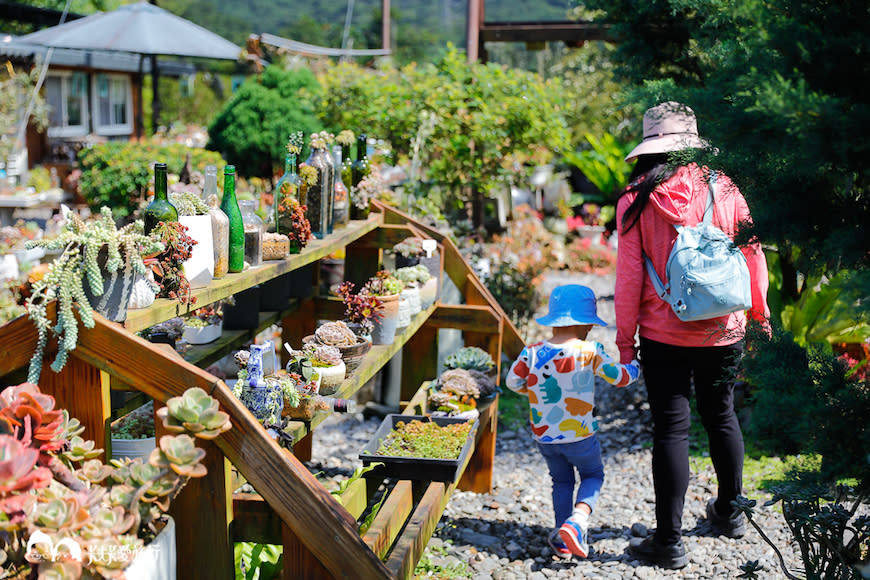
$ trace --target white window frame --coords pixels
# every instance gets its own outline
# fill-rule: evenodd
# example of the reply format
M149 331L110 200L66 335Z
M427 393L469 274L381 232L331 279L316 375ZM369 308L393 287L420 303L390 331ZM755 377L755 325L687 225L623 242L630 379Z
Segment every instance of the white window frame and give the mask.
M48 137L56 138L73 137L79 137L87 135L89 131L89 123L90 113L89 100L87 90L89 83L85 83L85 93L79 97L82 111L82 124L78 125L68 125L67 113L66 106L72 78L74 73L85 74L78 71L52 71L46 76L56 78L60 80L61 92L61 101L63 109L61 113L63 125L59 126L49 126L47 130Z
M129 135L133 134L133 121L132 82L128 75L105 73L94 73L92 76L92 103L94 132L98 135L108 136ZM125 123L121 124L112 124L104 125L100 123L99 102L99 89L98 84L100 76L105 76L109 84L109 93L111 96L111 85L114 80L120 80L125 84L126 92L126 100L125 104L127 113L127 119ZM112 107L111 99L110 101L110 112Z

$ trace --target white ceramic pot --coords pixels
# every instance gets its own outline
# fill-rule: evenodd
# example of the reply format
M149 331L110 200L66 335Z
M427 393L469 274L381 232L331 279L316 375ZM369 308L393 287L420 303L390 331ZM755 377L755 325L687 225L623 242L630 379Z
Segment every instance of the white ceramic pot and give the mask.
M411 307L408 300L404 297L404 292L399 298L398 318L396 324L396 329L402 329L408 326L411 320Z
M433 304L437 298L438 288L438 277L431 277L420 289L421 306L423 309L427 309Z
M317 370L320 374L320 381L318 393L324 395L329 395L334 394L345 379L346 366L343 360L340 364L329 367L317 367Z
M222 321L220 323L208 325L203 327L184 326L183 338L190 344L196 345L207 344L217 339L221 336L223 326Z
M143 462L147 462L149 456L156 447L156 437L141 439L119 439L111 438L112 459L119 459L127 457L133 459L138 457L143 459Z
M198 242L193 248L191 257L183 263L184 272L190 283L191 288L198 288L208 286L214 276L214 255L212 225L212 219L209 214L193 216L179 216L179 222L188 228L187 234Z
M177 578L176 572L177 564L175 522L170 516L169 521L152 542L147 545L140 551L136 553L134 558L130 565L124 569L125 580L173 580Z
M422 308L419 287L414 286L404 288L401 294L409 303L411 316L414 316L420 312Z

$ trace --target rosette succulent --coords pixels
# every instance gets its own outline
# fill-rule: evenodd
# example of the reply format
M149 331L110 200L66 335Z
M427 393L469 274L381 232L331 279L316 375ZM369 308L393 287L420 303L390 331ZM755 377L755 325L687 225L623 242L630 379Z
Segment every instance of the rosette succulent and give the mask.
M314 335L317 342L324 345L335 346L351 346L357 344L357 337L343 321L332 321L324 323L316 329Z
M496 366L490 354L478 347L470 346L461 348L450 355L444 360L445 366L449 369L458 369L475 370L484 372L488 372Z
M190 478L205 475L207 469L200 463L206 452L197 448L189 434L164 436L146 464L140 459L113 460L108 466L94 457L102 452L93 443L80 439L81 425L62 410L56 410L54 398L41 392L35 385L24 384L6 388L0 394L0 556L4 572L15 578L121 578L133 555L155 536L157 529L155 525ZM216 401L201 392L182 395L178 413L186 419L178 423L199 429L197 435L209 437L230 427L226 417L221 420ZM81 550L81 558L75 561L57 560L58 546Z
M167 431L173 433L192 432L199 438L208 440L213 439L223 432L231 428L229 416L225 413L219 410L218 402L200 388L194 387L186 391L182 396L170 398L164 407L160 408L157 413Z

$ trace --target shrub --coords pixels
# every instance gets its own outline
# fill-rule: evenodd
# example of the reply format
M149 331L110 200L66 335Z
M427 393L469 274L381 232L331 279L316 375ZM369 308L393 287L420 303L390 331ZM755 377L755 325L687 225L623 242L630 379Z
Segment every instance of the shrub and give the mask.
M249 78L238 90L236 94L210 124L208 149L219 151L228 159L232 159L239 174L246 176L271 177L275 166L283 166L286 152L285 145L290 134L299 131L310 134L320 131L323 127L317 118L318 104L321 87L311 71L304 68L286 71L277 66L269 66L259 76Z
M78 162L82 174L79 180L79 190L93 212L98 212L102 206L110 207L116 219L134 215L146 199L152 177L152 163L166 162L170 173L179 173L184 165L186 157L190 153L192 168L203 168L209 164L218 166L219 173L225 163L219 154L202 149L193 148L180 144L162 144L154 142L109 142L96 145L79 153Z

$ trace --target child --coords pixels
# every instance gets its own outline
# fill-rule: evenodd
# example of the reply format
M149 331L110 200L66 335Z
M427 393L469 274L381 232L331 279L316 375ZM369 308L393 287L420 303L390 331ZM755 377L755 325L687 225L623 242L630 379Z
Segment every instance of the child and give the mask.
M587 532L589 516L595 505L604 477L600 446L595 434L597 422L593 417L595 375L618 387L624 387L637 379L639 372L637 360L625 365L612 361L600 343L584 340L593 325L607 326L597 315L595 294L585 286L570 284L555 288L550 297L548 314L536 320L540 325L552 327L552 338L525 347L506 377L507 388L529 396L531 426L538 447L548 466L553 484L552 497L555 514L556 529L549 536L548 540L557 557L568 558L573 554L585 559L589 552ZM575 496L575 467L579 475L580 484Z

